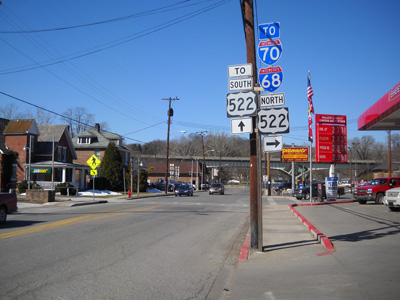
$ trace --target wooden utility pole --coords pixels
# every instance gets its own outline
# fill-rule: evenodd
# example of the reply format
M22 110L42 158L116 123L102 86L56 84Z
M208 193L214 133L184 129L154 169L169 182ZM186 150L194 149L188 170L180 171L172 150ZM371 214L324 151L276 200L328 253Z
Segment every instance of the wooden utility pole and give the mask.
M258 232L262 229L260 217L261 213L259 211L261 199L261 194L259 191L260 186L257 181L261 178L257 178L258 172L257 167L258 169L259 163L257 157L258 148L257 135L257 117L253 117L253 124L254 132L249 135L250 146L250 208L251 248L262 249L262 242L258 240L262 237L262 232ZM256 53L255 48L254 23L253 0L242 0L242 14L244 25L247 56L247 63L251 63L253 68L253 82L256 83L257 81Z
M173 116L173 111L171 107L171 101L174 100L178 100L180 99L176 97L174 98L168 97L170 98L162 98L162 100L167 100L169 101L168 118L168 122L167 141L167 147L166 160L165 179L165 194L167 194L168 190L168 177L169 151L169 145L170 127L170 121L172 114Z

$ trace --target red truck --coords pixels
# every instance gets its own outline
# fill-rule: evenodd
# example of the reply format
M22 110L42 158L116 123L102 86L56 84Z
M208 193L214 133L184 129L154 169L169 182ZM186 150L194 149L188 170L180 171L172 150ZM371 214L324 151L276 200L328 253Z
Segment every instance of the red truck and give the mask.
M16 194L0 193L0 224L1 224L5 222L7 218L7 214L17 211L18 207L17 206L17 198Z
M382 204L386 191L396 187L400 187L400 177L384 177L380 178L375 178L370 184L360 187L355 188L354 197L360 204L364 204L368 201L374 201L378 204Z

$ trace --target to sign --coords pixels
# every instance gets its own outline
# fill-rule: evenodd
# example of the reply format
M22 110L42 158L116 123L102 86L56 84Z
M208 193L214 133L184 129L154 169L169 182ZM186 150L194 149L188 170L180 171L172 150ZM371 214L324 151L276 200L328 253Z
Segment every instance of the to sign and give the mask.
M251 76L253 75L253 71L252 64L246 64L244 65L240 65L228 66L228 77L236 77Z
M273 92L278 89L281 85L283 80L283 73L282 69L278 66L277 67L263 68L260 69L259 74L259 81L261 85L266 91Z
M229 79L229 91L250 90L254 89L253 88L253 78L251 77L249 78L233 79Z
M267 39L276 39L280 38L280 23L278 22L273 22L275 23L270 23L260 24L259 27L259 38L260 40Z
M263 139L263 150L265 153L268 152L279 152L282 150L283 140L283 136L264 136Z
M282 53L282 46L280 40L269 40L267 41L261 41L259 44L258 49L258 53L259 59L268 65L272 65L276 63L280 58Z
M249 134L253 132L253 123L251 118L243 118L239 119L231 119L231 133L234 134L242 134L249 133Z
M252 91L247 92L233 93L227 93L227 117L236 117L251 116L255 116L257 111L257 105L256 101L257 97L256 93Z
M273 109L265 110L260 110L258 113L258 130L262 133L266 134L285 133L289 133L289 111L287 107L282 108Z

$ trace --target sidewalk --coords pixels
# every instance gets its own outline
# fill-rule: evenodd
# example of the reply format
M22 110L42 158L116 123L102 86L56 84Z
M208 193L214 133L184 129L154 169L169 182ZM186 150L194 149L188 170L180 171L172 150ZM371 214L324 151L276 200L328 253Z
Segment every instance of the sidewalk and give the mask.
M226 292L224 299L238 300L247 299L269 299L273 300L282 299L289 300L308 299L363 299L358 286L351 285L349 275L343 269L333 255L335 249L326 248L311 233L309 228L314 228L309 222L305 227L299 218L290 210L288 205L269 205L263 207L263 253L250 249L248 259L239 263L233 282ZM324 233L319 233L320 238Z

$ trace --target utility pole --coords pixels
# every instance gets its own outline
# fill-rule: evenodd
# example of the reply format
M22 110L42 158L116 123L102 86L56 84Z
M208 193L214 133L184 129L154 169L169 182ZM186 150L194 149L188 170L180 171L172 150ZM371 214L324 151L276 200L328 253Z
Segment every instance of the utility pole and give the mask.
M260 237L262 237L262 217L260 220L261 212L259 212L261 200L261 194L259 190L260 186L258 183L259 177L257 179L259 163L257 155L259 151L259 141L257 141L257 117L252 117L254 132L249 135L250 146L250 206L251 248L260 249L262 250L262 241L260 241ZM247 56L247 63L251 63L253 68L253 82L257 83L257 75L255 43L254 26L253 0L243 0L241 3L242 14L244 26Z
M173 111L171 107L171 101L174 100L178 100L180 99L176 97L174 98L168 97L170 98L162 98L162 100L167 100L169 101L168 118L168 122L167 141L167 147L166 160L165 179L165 194L167 194L168 190L168 181L167 183L168 178L169 152L169 144L170 128L170 124L171 116L173 116Z
M206 189L205 178L206 180L206 172L205 157L205 153L204 140L204 136L207 131L204 131L197 133L200 134L202 138L202 148L203 160L202 177L202 181L204 185L204 189ZM201 189L201 182L200 184L200 191Z

